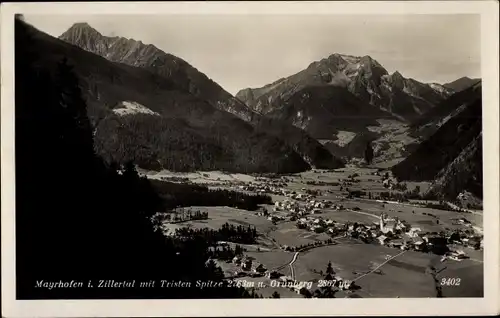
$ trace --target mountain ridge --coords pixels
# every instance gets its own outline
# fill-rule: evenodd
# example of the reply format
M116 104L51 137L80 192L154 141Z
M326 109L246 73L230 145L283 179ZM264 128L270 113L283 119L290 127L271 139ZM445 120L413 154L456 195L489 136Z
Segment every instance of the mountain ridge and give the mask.
M59 39L78 46L85 50L102 56L111 61L149 69L165 77L175 81L178 86L209 102L212 106L231 113L247 121L251 121L256 113L231 95L215 82L183 59L163 51L152 44L145 44L138 40L117 36L111 37L105 36L85 22L80 22L72 25L69 29L59 36Z
M479 78L470 78L466 76L457 79L451 82L442 85L453 90L457 92L464 90L476 84L482 80Z
M405 119L418 115L426 111L442 100L451 95L452 90L434 82L430 85L410 78L404 78L398 70L391 74L377 61L368 55L362 56L357 56L335 53L326 58L310 63L308 67L299 72L259 88L246 88L239 91L235 96L244 102L253 109L264 114L268 112L285 100L295 92L307 86L326 85L343 87L366 102L381 109L392 113Z

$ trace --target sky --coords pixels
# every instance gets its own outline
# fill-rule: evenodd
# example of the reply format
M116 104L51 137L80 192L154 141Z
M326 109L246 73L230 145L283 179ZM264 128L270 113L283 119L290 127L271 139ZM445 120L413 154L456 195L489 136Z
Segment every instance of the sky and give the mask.
M336 53L360 56L369 55L380 63L391 73L397 70L405 77L425 82L446 83L464 76L480 77L480 16L460 14L446 15L271 15L163 15L25 15L26 21L50 35L59 36L76 22L87 22L104 36L119 36L140 40L146 44L152 44L166 52L182 58L233 94L244 88L260 87L303 70L311 63Z

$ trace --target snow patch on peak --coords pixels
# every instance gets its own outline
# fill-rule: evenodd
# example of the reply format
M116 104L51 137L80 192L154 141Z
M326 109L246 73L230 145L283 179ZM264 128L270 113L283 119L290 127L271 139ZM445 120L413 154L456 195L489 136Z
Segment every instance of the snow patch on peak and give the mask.
M112 110L114 113L120 116L132 115L137 114L145 114L157 116L160 116L160 114L136 102L130 101L122 101L120 106Z
M338 55L344 59L344 60L350 64L355 64L360 62L361 58L361 57L354 56L352 55L340 54Z
M440 93L444 94L448 93L448 90L443 86L439 84L435 83L432 83L428 84L432 89Z

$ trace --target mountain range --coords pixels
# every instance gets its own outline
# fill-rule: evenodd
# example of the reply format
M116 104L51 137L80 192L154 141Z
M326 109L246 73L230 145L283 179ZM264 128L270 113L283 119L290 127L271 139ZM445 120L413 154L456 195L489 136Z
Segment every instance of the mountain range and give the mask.
M241 90L234 96L189 63L154 46L131 39L104 36L86 23L76 23L57 39L31 27L32 44L37 48L39 63L51 72L63 57L73 66L88 106L87 112L93 128L96 152L109 162L124 163L131 160L145 169L186 171L216 169L239 172L296 172L314 168L337 168L345 165L341 158L363 157L366 144L372 142L377 163L395 159L402 162L393 167L393 173L401 180L436 180L433 188L452 196L465 187L478 196L478 160L481 156L481 112L480 79L461 78L448 84L424 83L405 77L398 71L391 74L372 57L336 54L312 63L302 71L259 88ZM469 180L457 186L456 175ZM463 164L471 159L475 164ZM464 131L468 126L470 133Z
M453 89L437 83L423 83L410 78L406 78L398 71L391 74L377 61L369 56L355 56L335 53L328 57L312 63L302 71L259 88L247 88L237 92L236 97L243 101L251 108L269 117L283 119L292 124L305 130L318 140L336 156L351 158L362 158L367 141L373 143L378 161L385 161L403 157L422 140L420 136L410 135L410 124L455 93Z
M369 56L355 56L340 54L333 54L328 57L312 63L305 69L295 74L260 88L253 89L249 88L240 91L235 95L253 109L265 114L273 111L278 108L293 95L306 87L313 86L342 87L362 101L402 119L409 119L425 112L444 99L450 96L454 91L450 88L435 83L425 84L410 78L403 77L401 73L397 71L391 74L378 62Z

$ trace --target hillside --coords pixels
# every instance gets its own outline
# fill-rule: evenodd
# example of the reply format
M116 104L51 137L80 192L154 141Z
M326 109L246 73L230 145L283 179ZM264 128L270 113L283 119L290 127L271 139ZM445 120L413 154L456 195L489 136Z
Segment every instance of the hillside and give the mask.
M482 192L479 179L482 174L481 136L482 130L482 102L479 85L469 93L477 97L469 99L446 120L429 138L422 142L410 156L392 168L394 175L401 180L426 181L435 181L435 188L441 196L454 197L462 190L466 190L480 196Z
M465 191L469 192L479 198L483 198L482 151L482 133L475 138L469 144L449 165L438 174L430 189L432 192L443 195L444 197L452 200L456 199L459 194Z
M423 114L411 123L410 129L413 136L425 139L431 135L457 113L461 111L464 107L481 99L482 90L481 81L465 89L454 94L429 111Z
M86 23L77 23L60 36L61 39L84 50L101 56L112 62L117 62L121 66L134 66L136 73L138 68L149 71L156 76L155 81L167 82L174 87L170 90L175 92L176 96L162 96L161 103L165 99L176 106L175 115L170 108L168 112L169 117L186 119L194 126L208 128L210 132L203 132L194 137L190 135L191 139L197 139L196 144L217 144L220 140L224 141L223 149L232 149L236 152L241 151L243 156L247 156L248 161L257 161L252 157L259 153L250 148L257 147L258 140L255 136L263 136L262 145L270 146L266 138L278 139L272 143L276 145L283 143L289 148L294 149L308 166L327 168L338 168L340 161L332 156L319 142L309 136L305 132L290 126L286 127L281 123L274 121L272 125L259 114L231 95L204 74L180 58L164 52L150 44L144 44L140 41L118 37L105 37ZM209 105L219 110L230 113L249 123L252 127L243 124L221 112L208 111ZM230 132L240 126L246 130L253 130L257 135L249 138L238 132ZM220 157L221 150L217 150L220 161L231 164L235 155ZM223 123L213 120L206 116L206 111L216 114L217 118L225 118ZM265 163L262 167L249 170L269 169L264 166L272 163ZM189 161L201 162L206 159L197 158ZM207 162L201 166L216 168ZM269 149L261 148L266 152L279 151ZM296 169L304 169L302 162ZM217 142L213 141L210 137L216 136ZM297 160L293 155L290 160ZM192 106L193 102L200 106ZM281 131L275 128L282 127ZM232 123L230 128L228 122ZM221 164L216 166L222 168ZM285 154L290 151L285 150Z
M53 72L58 61L65 57L74 70L80 80L82 91L88 104L88 113L94 129L96 149L105 159L122 163L132 159L143 168L156 169L188 170L193 169L226 169L230 171L252 172L257 171L288 172L305 170L310 166L295 152L281 140L273 136L257 131L253 126L233 115L215 108L188 92L178 88L176 83L144 69L110 61L34 29L30 28L33 35L32 45L39 51L38 63ZM116 109L128 108L127 112L112 110Z
M251 89L247 88L240 91L236 96L256 111L266 114L279 107L297 92L309 86L343 87L366 103L370 104L381 110L385 110L403 119L411 119L428 110L451 94L451 90L438 84L425 84L412 79L405 78L398 72L391 74L378 62L369 56L358 57L340 54L333 54L326 58L312 63L305 69L296 74L292 75L260 88Z
M458 79L449 83L444 84L443 86L456 92L459 92L468 88L476 84L482 80L478 78L476 78L472 79L468 77L462 77Z
M371 140L374 144L377 161L389 160L400 157L406 152L405 147L409 144L413 143L417 140L407 135L408 126L390 113L379 109L365 102L348 91L340 87L322 86L309 86L291 95L281 106L266 114L265 117L271 118L277 121L283 121L304 130L322 143L324 147L336 156L344 158L354 157L363 159L366 143Z
M377 126L376 118L392 118L391 114L382 111L366 103L341 87L308 86L292 95L278 107L267 113L266 117L273 118L279 120L285 121L308 132L313 137L319 139L331 139L337 134L339 130L356 131L365 131L367 126Z

